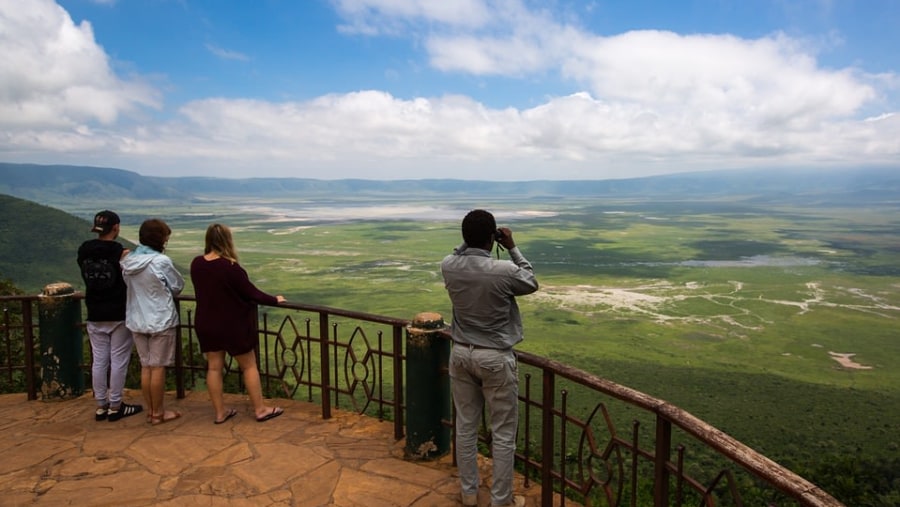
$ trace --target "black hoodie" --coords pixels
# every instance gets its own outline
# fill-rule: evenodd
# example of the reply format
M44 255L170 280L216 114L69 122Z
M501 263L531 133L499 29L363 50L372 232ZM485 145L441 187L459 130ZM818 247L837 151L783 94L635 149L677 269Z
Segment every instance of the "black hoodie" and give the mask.
M86 290L85 301L87 309L87 320L95 322L114 321L125 321L127 287L121 274L120 259L125 246L116 241L93 239L84 242L79 248L77 256L77 261L81 270Z

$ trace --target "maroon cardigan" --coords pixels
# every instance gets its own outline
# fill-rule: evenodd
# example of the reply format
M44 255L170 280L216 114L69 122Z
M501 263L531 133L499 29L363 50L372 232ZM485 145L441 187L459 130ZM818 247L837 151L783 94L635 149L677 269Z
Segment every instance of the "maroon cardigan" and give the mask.
M243 354L255 349L258 343L256 304L277 304L276 297L261 291L253 285L246 272L239 264L223 258L208 261L202 256L197 256L191 263L190 274L196 297L195 328L202 352L218 351L223 350L233 356Z

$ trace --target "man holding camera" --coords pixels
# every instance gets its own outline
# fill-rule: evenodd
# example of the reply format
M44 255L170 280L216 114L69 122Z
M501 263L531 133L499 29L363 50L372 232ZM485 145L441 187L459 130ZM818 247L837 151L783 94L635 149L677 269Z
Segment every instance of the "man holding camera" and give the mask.
M485 404L489 410L492 439L493 481L491 488L491 506L524 506L524 497L513 494L513 479L518 417L518 381L517 360L513 347L523 339L523 326L515 297L535 292L539 288L532 267L516 246L509 228L497 228L493 215L485 210L476 209L469 212L462 221L462 234L464 242L442 261L441 271L453 308L451 334L453 342L449 368L452 392L456 411L456 449L463 506L476 506L479 481L477 461L478 430ZM492 259L491 252L495 241L509 252L511 261Z

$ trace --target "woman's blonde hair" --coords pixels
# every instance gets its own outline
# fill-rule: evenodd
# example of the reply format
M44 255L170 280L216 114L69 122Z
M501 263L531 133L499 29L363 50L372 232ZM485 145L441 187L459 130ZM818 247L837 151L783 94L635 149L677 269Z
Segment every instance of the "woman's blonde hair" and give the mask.
M214 223L209 226L206 232L204 253L208 254L213 252L217 254L221 257L229 260L234 263L238 263L238 258L234 244L232 234L230 228L222 224Z

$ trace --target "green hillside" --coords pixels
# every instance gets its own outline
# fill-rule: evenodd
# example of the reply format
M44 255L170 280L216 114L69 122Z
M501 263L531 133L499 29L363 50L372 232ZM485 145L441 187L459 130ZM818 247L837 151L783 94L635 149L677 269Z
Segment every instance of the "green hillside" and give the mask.
M91 223L54 208L6 195L0 194L0 279L8 279L27 294L39 294L47 284L60 281L70 283L78 290L83 290L80 273L75 261L77 250L81 243L96 236L90 232Z
M24 164L4 163L0 162L0 193L14 196L45 204L54 205L74 200L81 201L91 201L100 198L105 202L115 202L122 199L159 200L185 200L186 195L172 187L130 171L120 169L76 166Z

